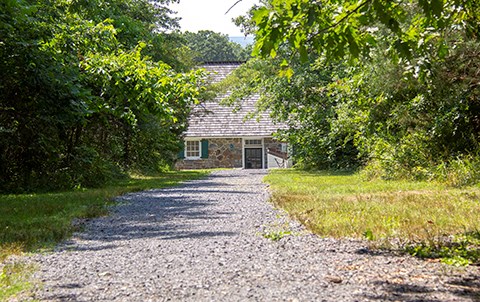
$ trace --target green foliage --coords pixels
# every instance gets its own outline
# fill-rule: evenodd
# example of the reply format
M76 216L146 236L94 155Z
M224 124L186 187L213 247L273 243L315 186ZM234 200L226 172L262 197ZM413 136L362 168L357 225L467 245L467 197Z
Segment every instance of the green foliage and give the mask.
M434 48L440 56L446 53L445 45L441 41L444 36L452 28L460 28L471 35L477 37L479 27L478 18L478 5L459 0L433 1L412 0L408 1L366 0L321 1L295 0L282 1L278 0L266 1L252 12L252 19L256 25L256 44L253 53L275 57L282 45L286 45L297 52L302 59L307 59L310 53L317 53L333 59L342 58L346 55L355 58L362 56L368 56L370 49L375 48L380 41L386 41L379 38L375 33L380 26L386 29L388 45L393 51L392 55L398 55L404 58L411 58L414 53L430 52L432 45L425 42L435 39L439 39Z
M16 297L18 293L30 290L33 286L28 277L33 273L33 266L28 264L17 262L14 263L5 265L4 267L0 266L0 300L4 301L8 301L11 297Z
M252 21L256 24L256 44L254 52L263 58L245 65L253 72L239 71L232 85L236 90L230 97L237 100L253 92L262 94L259 110L270 109L273 119L288 123L289 129L280 133L279 137L294 146L292 154L298 167L312 169L354 169L366 166L364 176L388 179L441 180L453 185L472 184L480 180L475 172L478 153L480 79L478 74L479 40L478 4L461 1L385 1L375 0L353 1L310 1L298 0L282 1L272 0L252 9L250 17L237 20L251 29Z
M476 231L477 232L468 232L464 234L453 236L449 238L444 237L407 245L404 250L412 255L422 258L439 259L444 263L456 266L463 266L480 263L480 232Z
M370 230L366 230L363 234L363 237L368 240L372 240L371 241L375 240L374 234L373 234L372 230L368 229Z
M355 99L352 109L364 116L359 122L356 144L361 152L370 160L366 172L385 178L430 179L447 180L445 167L454 168L465 169L469 164L467 159L476 158L478 142L478 97L480 93L479 86L474 84L478 77L469 66L476 70L478 64L471 59L478 54L480 44L476 42L457 43L457 49L451 51L444 61L438 61L430 67L430 74L427 79L422 80L408 73L408 67L379 60L367 65L367 71L357 76L356 93L350 96ZM471 174L468 181L449 181L453 184L470 184L479 180L476 174ZM470 160L470 172L475 170L474 160ZM458 158L465 160L463 168L458 164ZM467 175L459 170L458 173Z
M337 91L336 83L345 73L345 65L335 65L319 66L310 62L303 63L295 61L293 67L293 74L289 77L277 76L285 70L278 66L278 60L270 59L252 59L236 70L225 82L232 92L226 101L234 104L247 95L260 92L261 97L257 105L257 112L268 110L275 121L287 124L288 128L277 133L278 139L288 142L292 149L291 154L297 166L309 169L327 169L350 170L356 169L362 162L354 143L355 126L347 125L347 121L339 122L340 110L345 110L341 97ZM342 118L346 118L343 113Z
M290 225L286 222L275 221L275 222L262 226L262 231L258 234L265 238L276 242L287 236L294 235L294 232L290 229ZM277 214L277 219L281 219L283 214Z
M443 162L434 167L433 168L431 173L433 174L435 178L451 186L458 187L469 185L474 185L480 182L480 156L464 155L450 160L447 162Z
M227 35L207 30L201 30L196 33L190 32L183 33L186 41L186 45L194 52L194 60L198 62L232 61L245 61L250 57L248 51L239 44L230 41Z
M263 234L263 237L267 239L269 239L273 241L278 241L285 237L286 236L291 235L291 232L289 231L270 231L272 232L267 232Z
M200 71L181 73L159 60L163 60L179 70L187 69L181 38L164 32L176 27L176 20L169 17L166 5L171 1L114 1L90 0L69 2L53 0L44 2L14 1L3 0L1 4L0 32L2 39L0 46L0 163L0 191L19 192L37 190L50 190L88 186L99 186L133 168L144 167L151 163L153 167L172 165L180 134L185 126L190 107L201 91L204 75ZM159 141L150 147L151 141Z

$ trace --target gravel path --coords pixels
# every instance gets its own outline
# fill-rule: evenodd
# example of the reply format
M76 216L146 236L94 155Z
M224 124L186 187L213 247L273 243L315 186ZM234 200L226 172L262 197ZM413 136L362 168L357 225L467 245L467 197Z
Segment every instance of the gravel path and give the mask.
M76 234L73 239L60 246L52 253L32 256L32 260L38 263L38 271L34 276L40 284L34 298L51 301L311 301L479 301L479 268L457 269L404 256L371 252L362 241L323 239L308 233L267 202L268 192L262 181L265 171L231 170L214 172L208 179L193 181L173 188L129 194L119 198L120 203L110 216L88 222L84 233ZM293 232L277 241L270 239L282 232Z

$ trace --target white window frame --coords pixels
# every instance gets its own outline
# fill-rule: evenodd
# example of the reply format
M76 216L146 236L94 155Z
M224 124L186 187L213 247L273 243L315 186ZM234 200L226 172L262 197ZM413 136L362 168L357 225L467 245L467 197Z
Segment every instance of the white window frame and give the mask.
M243 137L242 140L242 169L245 169L245 149L248 148L262 148L262 169L265 169L265 157L266 157L265 153L264 138L266 137ZM249 140L260 140L262 144L258 145L255 145L247 144L246 141Z
M199 160L201 159L202 149L202 145L201 140L193 139L195 140L187 140L185 141L184 150L184 155L185 159L190 160ZM188 149L188 143L193 143L191 142L196 142L198 145L198 156L188 156L188 152L190 152Z
M245 147L258 147L263 146L263 139L259 138L253 139L249 138L251 139L244 139L244 143ZM257 143L251 143L253 142L259 142Z

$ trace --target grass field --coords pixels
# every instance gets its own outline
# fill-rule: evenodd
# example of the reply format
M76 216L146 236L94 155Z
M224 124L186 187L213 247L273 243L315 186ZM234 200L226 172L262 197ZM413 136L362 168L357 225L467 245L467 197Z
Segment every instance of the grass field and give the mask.
M113 204L112 198L129 192L171 186L183 181L200 178L207 175L209 171L178 171L155 176L133 176L127 179L116 182L105 188L80 190L67 192L13 195L0 195L0 301L4 301L31 286L28 281L28 276L32 268L21 263L10 263L6 265L2 264L8 256L52 247L57 243L69 237L75 229L73 219L80 219L97 217L108 214L109 205Z
M264 180L270 184L273 191L272 199L275 204L284 209L292 216L299 220L315 233L323 236L340 238L345 237L362 238L370 240L378 246L393 248L400 248L420 257L442 258L446 262L457 264L478 263L480 254L480 189L476 187L452 188L438 183L387 181L378 180L372 181L363 180L358 174L337 174L322 172L309 172L294 170L277 170L271 172Z

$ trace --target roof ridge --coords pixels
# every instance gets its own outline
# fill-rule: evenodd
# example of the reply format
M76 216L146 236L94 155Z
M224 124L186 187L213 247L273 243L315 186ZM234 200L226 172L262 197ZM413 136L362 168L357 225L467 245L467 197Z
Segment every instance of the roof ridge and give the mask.
M239 60L237 61L206 61L201 64L203 65L240 65L246 63L246 60Z

